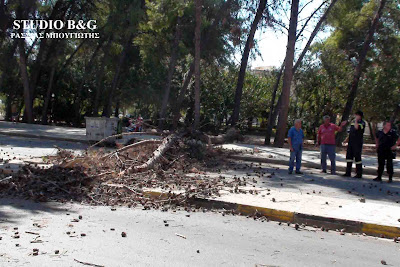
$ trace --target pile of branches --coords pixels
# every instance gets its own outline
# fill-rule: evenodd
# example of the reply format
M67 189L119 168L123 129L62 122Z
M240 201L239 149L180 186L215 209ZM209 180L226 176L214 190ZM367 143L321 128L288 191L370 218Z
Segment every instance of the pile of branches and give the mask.
M148 140L136 142L112 151L106 151L102 149L89 149L82 155L77 156L64 150L60 150L57 156L52 159L50 167L41 167L33 165L27 165L17 174L10 178L0 182L0 195L5 196L12 196L33 199L39 201L74 201L94 205L116 205L133 206L142 205L145 209L156 208L168 209L173 206L186 206L192 197L208 197L218 195L222 188L237 188L235 181L226 181L223 177L211 178L203 174L203 170L216 168L221 165L225 164L226 155L222 152L204 144L200 141L185 137L181 134L175 134L166 137L162 140ZM163 197L155 197L148 194L149 191L164 192ZM201 150L202 159L196 158L194 150Z

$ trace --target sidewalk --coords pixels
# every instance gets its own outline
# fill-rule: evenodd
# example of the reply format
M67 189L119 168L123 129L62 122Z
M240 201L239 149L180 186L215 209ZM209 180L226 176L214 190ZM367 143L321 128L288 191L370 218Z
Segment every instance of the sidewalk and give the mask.
M243 160L257 162L272 163L284 165L288 164L290 153L289 149L285 148L281 148L243 144L225 144L220 146L221 148L229 150L239 151L243 153L237 155L233 155L232 158L239 160ZM304 150L302 156L302 166L313 168L320 169L320 151L314 151ZM377 157L371 156L362 156L363 166L363 173L365 174L376 175L378 164ZM346 168L346 162L345 155L338 153L336 155L336 161L337 171L341 171L344 172ZM400 172L395 170L400 169L400 160L396 159L393 162L395 172L393 176L400 177ZM327 163L329 171L330 165L330 161L328 157ZM353 163L353 171L355 167Z
M203 205L233 209L243 214L252 216L257 212L273 220L319 226L334 230L344 228L346 232L355 232L388 237L400 237L400 182L396 181L392 184L384 183L377 183L372 181L373 176L366 175L362 180L334 175L316 173L315 169L304 168L305 175L289 175L285 166L273 164L250 163L237 161L237 165L231 169L223 170L219 173L207 173L203 176L218 177L223 175L225 182L236 177L246 181L246 185L238 188L239 194L232 191L222 191L220 196L209 199L210 203L203 202ZM245 194L241 189L250 192Z

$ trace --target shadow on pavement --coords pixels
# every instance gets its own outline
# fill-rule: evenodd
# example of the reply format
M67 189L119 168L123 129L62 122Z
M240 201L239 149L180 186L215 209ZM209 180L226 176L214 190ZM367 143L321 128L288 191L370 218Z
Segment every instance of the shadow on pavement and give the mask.
M19 219L26 216L31 215L42 213L58 213L65 212L65 209L60 205L55 205L55 203L49 202L46 203L42 202L34 202L31 200L25 200L18 198L0 198L0 226L6 224L15 223ZM20 210L25 212L18 213L14 210Z
M261 168L256 165L252 168L233 171L239 177L255 177L248 174L255 175L253 170L260 171L266 175L256 178L257 182L257 187L266 188L273 188L299 193L299 189L304 194L314 194L313 191L318 195L320 190L325 197L327 195L340 198L345 196L356 198L366 197L366 199L392 202L395 203L400 203L400 181L395 179L391 184L387 183L387 176L384 176L382 183L372 181L371 177L366 177L359 179L348 177L343 177L339 175L322 174L318 173L320 170L314 169L305 171L304 175L288 174L286 167L277 167L263 164ZM271 173L274 173L271 178L266 177ZM242 163L241 166L249 166L249 164Z

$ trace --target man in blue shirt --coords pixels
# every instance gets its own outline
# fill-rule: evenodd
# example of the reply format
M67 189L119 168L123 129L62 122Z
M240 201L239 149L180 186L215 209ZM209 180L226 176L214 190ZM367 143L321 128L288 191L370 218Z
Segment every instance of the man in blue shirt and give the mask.
M303 174L300 170L301 166L301 162L303 145L304 135L303 131L301 128L301 123L302 123L300 119L296 119L294 125L289 131L288 134L288 140L290 151L289 171L289 175L293 173L294 165L295 160L296 162L296 174Z

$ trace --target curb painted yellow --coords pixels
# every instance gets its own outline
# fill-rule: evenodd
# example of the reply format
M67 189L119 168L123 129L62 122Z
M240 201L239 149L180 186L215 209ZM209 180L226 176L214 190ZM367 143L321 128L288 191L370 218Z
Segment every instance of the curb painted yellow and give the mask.
M293 222L294 220L294 212L291 212L273 209L260 207L245 205L238 204L237 207L237 212L238 212L245 215L253 215L257 213L257 212L261 215L273 220L287 222Z
M341 219L329 218L318 216L303 214L301 214L301 217L295 215L299 213L274 209L234 203L217 200L207 199L198 199L193 201L193 204L200 206L206 206L211 204L214 208L222 208L226 205L234 209L238 213L242 215L251 216L255 215L264 216L271 220L285 222L297 223L306 223L307 219L315 220L318 217L317 227L320 227L334 224L335 222L341 224L345 227L347 225L355 230L352 232L363 233L373 236L382 236L389 238L400 237L400 227L379 225L377 224L366 223L354 221L349 221ZM143 192L144 196L154 198L163 199L167 199L171 193L152 191ZM358 223L358 226L354 225Z
M387 226L374 224L367 223L363 223L362 232L368 235L378 236L382 235L385 237L389 238L400 237L400 228L398 227Z

